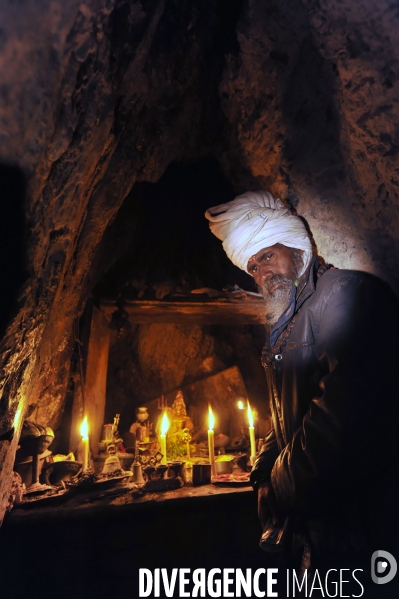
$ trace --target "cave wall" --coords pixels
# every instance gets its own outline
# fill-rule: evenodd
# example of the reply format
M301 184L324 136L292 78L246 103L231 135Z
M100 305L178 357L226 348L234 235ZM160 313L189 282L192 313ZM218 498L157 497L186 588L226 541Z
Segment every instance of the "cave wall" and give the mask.
M116 258L108 255L103 239L118 237L119 227L112 229L115 216L136 181L157 181L171 161L196 160L211 152L221 164L234 192L265 187L282 197L308 221L321 254L337 266L363 268L385 277L398 291L399 265L397 247L399 238L397 153L399 145L398 70L398 8L394 2L367 0L283 0L203 1L129 0L26 0L22 4L7 0L0 5L0 67L2 75L0 91L0 175L8 180L21 207L25 222L19 233L25 259L19 262L15 286L7 288L12 300L3 315L6 331L0 344L0 466L2 470L0 506L6 501L15 450L26 404L37 402L36 420L54 426L59 422L70 375L70 358L74 343L72 324L82 311L90 291ZM6 229L4 243L16 233ZM10 218L3 204L2 221Z
M177 390L213 375L233 366L237 366L240 370L251 405L255 408L263 419L270 420L269 404L265 401L264 372L259 360L259 356L264 340L264 327L252 326L232 326L228 327L203 325L150 324L152 325L137 325L122 332L120 336L114 331L111 337L107 385L107 401L105 415L106 422L112 422L116 412L121 414L120 431L126 431L135 420L135 412L136 408L164 394L172 393L173 398Z
M280 2L247 2L237 28L237 37L240 47L238 55L229 54L220 87L222 108L230 123L229 136L237 141L237 159L249 168L259 186L268 188L287 200L309 224L319 251L329 261L340 267L368 270L386 279L398 290L397 240L398 236L398 75L398 7L389 1L376 3L371 0L351 2L284 0Z
M375 272L390 282L398 292L398 244L399 206L398 202L399 180L399 116L398 107L399 9L396 4L386 1L378 4L368 0L355 2L344 8L339 2L307 3L313 37L324 58L337 66L337 94L339 99L336 103L340 121L340 142L346 166L348 197L353 212L359 241L366 249L368 260L364 262L365 269Z
M28 232L26 255L30 277L17 298L17 314L10 324L1 344L1 397L0 462L2 477L0 496L1 514L7 501L11 470L24 411L28 403L38 403L33 419L57 427L69 376L69 362L74 341L72 323L82 310L88 294L89 270L101 238L136 179L156 180L172 159L191 155L195 149L206 84L207 69L212 53L215 3L201 6L201 2L182 5L171 1L165 14L166 1L130 2L107 1L59 2L55 0L26 1L23 10L10 0L0 6L2 88L0 114L3 129L0 162L17 164L27 184L25 215Z

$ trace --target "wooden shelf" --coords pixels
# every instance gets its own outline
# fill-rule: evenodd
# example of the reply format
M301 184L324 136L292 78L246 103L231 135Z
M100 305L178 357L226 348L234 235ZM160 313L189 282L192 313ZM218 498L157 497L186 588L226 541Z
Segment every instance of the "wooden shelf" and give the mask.
M247 324L257 325L264 324L265 316L264 300L260 299L241 300L227 299L217 299L206 301L173 301L151 300L136 300L123 303L123 308L127 313L132 324L140 324L163 323L186 324L242 325ZM100 308L108 319L111 320L112 314L117 308L114 301L105 300L100 303Z
M137 511L142 514L149 508L153 509L159 506L161 510L165 501L173 503L181 509L189 502L196 501L201 504L202 501L218 503L228 495L240 493L252 498L253 492L251 485L241 486L218 486L210 484L199 486L185 485L178 489L160 492L147 492L141 496L137 495L137 487L131 483L117 488L106 490L81 490L67 500L56 505L45 505L45 499L42 505L40 501L30 503L25 509L18 507L12 510L11 519L11 527L16 522L23 522L41 519L61 519L77 517L84 514L90 514L120 511Z

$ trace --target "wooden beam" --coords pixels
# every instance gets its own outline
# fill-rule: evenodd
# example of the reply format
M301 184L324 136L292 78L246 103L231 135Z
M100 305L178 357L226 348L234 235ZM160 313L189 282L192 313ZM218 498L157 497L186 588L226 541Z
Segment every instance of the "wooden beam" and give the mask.
M222 325L265 324L265 308L263 299L239 300L218 300L210 301L187 301L137 300L124 303L123 307L126 311L132 324L167 323L184 324L207 324ZM107 319L111 320L113 312L117 310L114 302L105 300L101 302L100 307Z
M94 456L98 453L98 444L101 439L104 420L106 397L106 388L109 348L109 342L110 332L107 319L104 316L101 310L94 306L92 316L88 349L87 358L85 382L85 410L88 417L89 427L89 434L91 442L91 450Z
M89 435L92 454L97 456L98 450L98 444L101 439L104 420L106 397L106 388L110 334L109 323L101 310L93 305L90 320L90 331L84 353L84 408L80 384L78 384L75 392L71 430L71 450L78 450L79 456L80 442L79 427L83 417L83 412L87 415L89 424Z

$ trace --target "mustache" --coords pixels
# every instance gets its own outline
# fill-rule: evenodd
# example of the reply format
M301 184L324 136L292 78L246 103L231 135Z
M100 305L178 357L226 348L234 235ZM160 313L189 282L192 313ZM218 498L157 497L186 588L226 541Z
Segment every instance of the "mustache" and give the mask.
M266 297L274 292L270 290L276 285L284 287L288 287L290 288L293 284L295 279L292 276L279 274L275 274L269 278L264 281L263 285L259 286L258 287L259 292Z

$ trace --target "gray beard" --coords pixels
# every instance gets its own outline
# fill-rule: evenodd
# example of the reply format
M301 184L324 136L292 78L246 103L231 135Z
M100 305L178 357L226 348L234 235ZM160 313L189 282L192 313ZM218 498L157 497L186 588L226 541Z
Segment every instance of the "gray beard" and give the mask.
M266 327L270 332L288 306L292 287L297 279L303 266L303 259L301 254L295 248L293 251L293 258L291 272L287 275L274 275L265 281L263 285L258 289L264 298L266 307ZM270 289L278 282L281 286L271 293Z
M291 290L296 278L286 275L275 275L267 280L260 289L265 301L266 309L266 327L270 331L277 322L288 306ZM282 284L273 292L269 291L270 287L277 283Z

